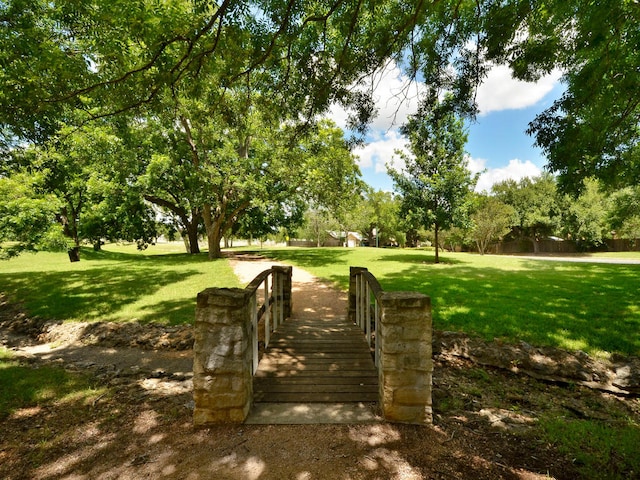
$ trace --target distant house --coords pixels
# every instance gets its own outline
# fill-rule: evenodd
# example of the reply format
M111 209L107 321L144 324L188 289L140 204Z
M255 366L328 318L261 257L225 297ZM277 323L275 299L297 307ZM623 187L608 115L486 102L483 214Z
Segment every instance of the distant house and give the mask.
M329 231L328 233L331 238L335 240L340 242L344 246L351 247L355 247L360 246L363 238L362 235L357 232L347 232L346 242L344 235L345 232Z

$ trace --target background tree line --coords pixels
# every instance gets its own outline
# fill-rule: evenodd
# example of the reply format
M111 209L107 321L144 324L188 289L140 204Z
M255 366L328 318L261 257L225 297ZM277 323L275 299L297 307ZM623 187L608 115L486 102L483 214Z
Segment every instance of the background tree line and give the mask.
M640 241L640 187L627 187L616 190L608 190L597 180L589 179L584 182L582 193L577 196L562 193L555 178L547 173L535 178L526 177L519 181L508 180L495 184L489 192L478 193L468 190L466 198L465 217L461 223L450 223L448 228L441 230L438 237L439 247L451 250L459 248L483 253L488 252L499 242L519 242L519 250L537 252L541 241L549 239L574 241L579 252L606 248L606 241L614 238ZM368 191L356 211L366 213L366 219L355 220L351 228L362 233L369 246L377 246L373 228L378 228L378 246L405 246L436 245L434 225L426 224L402 213L404 200L401 194L379 191ZM331 229L331 223L326 223L326 230Z
M372 89L355 88L366 77L394 61L410 79L420 79L427 87L418 118L405 125L416 163L406 162L413 180L399 171L395 181L403 196L402 217L440 233L467 224L468 199L455 193L452 179L426 183L423 176L438 157L443 164L456 148L441 156L425 144L425 132L441 141L459 141L441 122L453 125L476 115L475 90L488 71L496 64L508 65L514 77L532 82L555 69L563 70L564 96L530 122L529 131L544 153L562 191L586 195L589 178L596 178L613 191L640 184L640 78L636 73L640 58L640 8L635 1L510 0L411 2L400 0L347 1L337 0L178 0L170 2L151 0L82 0L78 1L10 0L0 2L0 214L0 238L4 255L42 242L61 243L60 236L47 227L56 223L72 246L86 239L99 246L100 239L131 239L143 246L154 236L155 221L162 213L183 234L190 252L198 252L197 233L205 234L212 259L220 255L220 238L238 228L264 232L275 222L289 229L300 219L305 206L332 213L344 231L351 224L360 181L347 147L361 140L376 110ZM335 103L349 110L349 138L323 133L322 115ZM517 235L532 238L543 229L544 217L536 224L526 213L517 222ZM432 191L428 205L417 202L422 186ZM316 148L330 150L339 143L340 155L327 155ZM403 228L409 242L417 229ZM588 238L585 226L581 228L578 238ZM473 177L460 177L463 183L473 184ZM633 202L620 200L637 213ZM583 213L573 212L576 223Z

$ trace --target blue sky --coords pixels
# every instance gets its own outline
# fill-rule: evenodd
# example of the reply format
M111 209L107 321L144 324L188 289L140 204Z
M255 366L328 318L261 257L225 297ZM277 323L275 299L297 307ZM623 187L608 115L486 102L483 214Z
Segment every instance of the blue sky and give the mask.
M551 105L562 92L562 86L559 82L560 74L555 72L533 84L513 80L508 69L502 66L493 68L479 89L477 97L480 113L475 122L468 125L469 136L466 148L469 155L469 169L474 172L482 172L476 191L489 190L493 183L510 178L517 180L526 176L535 176L540 174L546 162L542 152L533 146L534 138L525 134L529 122L539 113ZM364 180L376 189L393 190L393 185L386 172L386 163L392 163L401 168L394 150L405 146L406 141L399 133L399 127L410 113L414 113L417 105L417 97L422 88L420 84L410 84L402 75L395 65L391 64L386 71L369 80L366 88L373 88L379 113L372 126L366 145L353 151L358 157ZM335 107L330 116L344 129L346 113Z

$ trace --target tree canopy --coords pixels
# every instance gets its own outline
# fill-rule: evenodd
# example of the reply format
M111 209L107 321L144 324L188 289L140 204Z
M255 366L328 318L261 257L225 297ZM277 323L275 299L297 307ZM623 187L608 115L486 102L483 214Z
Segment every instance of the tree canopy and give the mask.
M15 135L35 139L57 131L56 124L70 109L82 111L86 120L139 108L154 103L166 88L173 90L192 83L204 72L216 72L213 82L224 91L253 80L287 118L313 118L336 100L357 109L355 118L367 118L372 109L372 103L348 88L363 74L380 67L389 57L402 51L416 22L425 15L425 4L412 5L394 1L348 2L329 0L316 1L178 0L172 2L105 0L70 2L52 2L41 0L15 0L0 3L0 57L5 87L0 95L0 124L5 138Z
M532 242L536 253L538 249L538 242L547 236L554 234L559 227L561 219L560 214L561 207L558 201L557 183L551 175L545 174L534 179L526 177L519 181L507 180L496 184L492 187L492 191L496 198L506 205L510 205L515 210L511 233L518 239Z
M215 257L221 236L248 210L265 214L278 203L281 213L292 212L299 199L291 198L290 186L307 181L309 190L326 175L332 181L344 174L342 186L347 199L355 199L358 187L354 174L336 162L334 171L315 176L313 162L305 160L303 140L333 103L348 108L350 131L360 136L376 109L373 91L355 87L368 75L394 60L410 78L424 82L435 99L448 92L446 108L451 115L474 117L476 88L494 64L508 64L516 78L531 81L558 70L566 87L563 96L530 123L529 132L548 157L548 169L559 174L559 187L579 193L587 178L595 177L614 188L640 184L640 48L640 5L634 0L593 2L588 0L440 0L435 2L396 0L345 1L341 0L174 0L170 1L80 0L76 1L8 0L0 2L0 149L6 173L6 153L28 145L64 145L61 132L81 131L90 123L112 118L145 131L156 129L149 140L138 137L127 158L127 193L145 191L145 199L173 212L194 245L194 236L203 223ZM344 225L351 222L340 201L336 213ZM300 167L294 174L286 171L295 161ZM271 198L269 208L264 202L266 191ZM180 188L181 199L170 198ZM316 187L316 198L326 193Z
M81 121L152 105L165 91L193 84L204 71L223 92L252 81L285 118L311 120L335 102L351 107L353 127L364 125L376 108L370 91L351 89L354 84L393 57L412 78L418 78L435 90L448 90L456 100L450 104L460 113L474 115L475 88L493 64L508 64L516 78L532 81L556 69L562 73L566 93L531 123L529 131L548 157L550 170L560 174L561 186L578 190L586 177L596 176L616 186L635 185L640 178L640 155L638 151L640 108L640 48L640 5L634 0L603 1L513 0L410 2L399 0L374 0L366 2L268 0L177 0L172 2L105 0L62 2L38 0L11 0L0 3L0 83L0 134L4 146L15 144L17 139L39 140L54 133L71 112L81 112Z

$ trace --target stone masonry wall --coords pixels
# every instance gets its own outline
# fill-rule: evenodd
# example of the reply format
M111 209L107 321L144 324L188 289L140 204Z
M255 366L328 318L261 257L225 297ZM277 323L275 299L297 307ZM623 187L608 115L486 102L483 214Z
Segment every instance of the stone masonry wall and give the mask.
M194 373L193 382L195 407L193 420L195 426L219 423L242 423L248 415L253 396L251 349L251 323L247 295L244 289L210 288L198 293L194 334Z
M411 292L383 292L381 296L380 343L379 381L380 395L380 404L385 420L395 422L417 424L432 424L432 374L433 370L432 349L432 322L430 298L423 294Z

